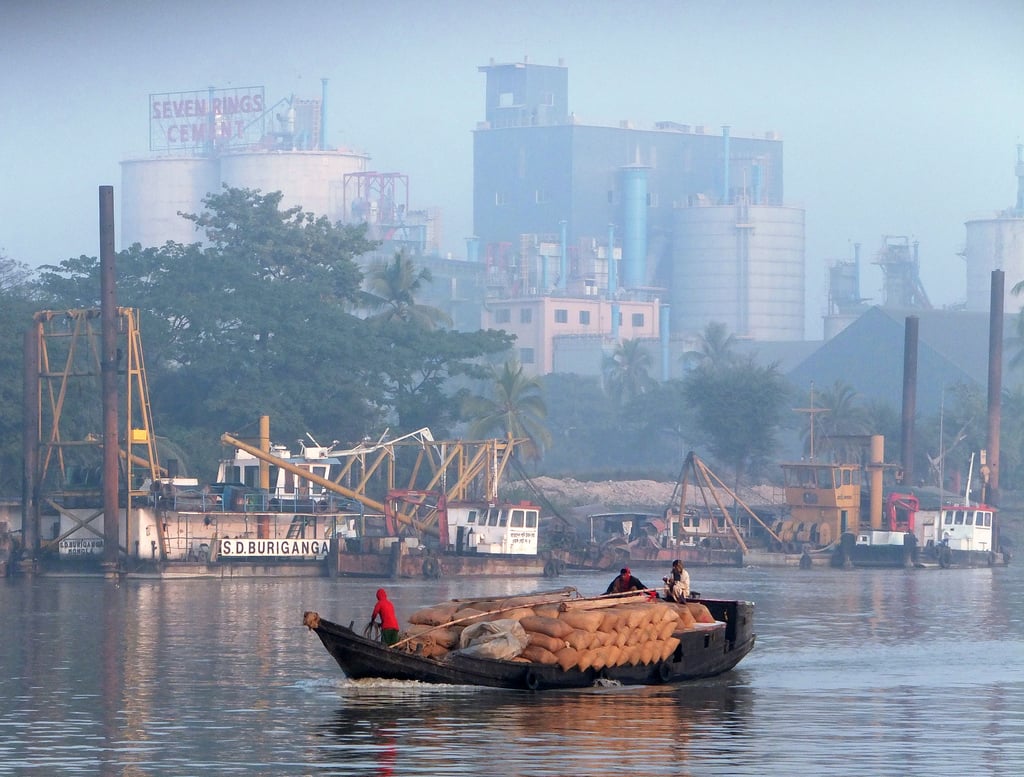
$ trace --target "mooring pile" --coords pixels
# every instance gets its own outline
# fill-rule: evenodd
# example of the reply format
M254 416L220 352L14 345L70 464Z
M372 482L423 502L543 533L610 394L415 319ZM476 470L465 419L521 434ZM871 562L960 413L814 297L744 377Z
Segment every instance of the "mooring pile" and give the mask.
M646 592L611 597L574 598L575 588L529 596L467 601L455 600L419 610L412 614L402 640L395 647L434 658L442 658L453 650L472 651L477 646L491 645L478 653L488 657L542 664L558 664L562 670L649 664L666 660L676 649L680 640L673 635L702 623L715 623L707 607L697 602L677 604L656 599Z

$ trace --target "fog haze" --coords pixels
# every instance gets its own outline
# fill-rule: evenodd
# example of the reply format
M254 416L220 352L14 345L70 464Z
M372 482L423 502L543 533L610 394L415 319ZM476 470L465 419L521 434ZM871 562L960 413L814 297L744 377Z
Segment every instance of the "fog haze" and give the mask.
M740 135L777 131L784 141L786 204L805 208L809 338L821 337L821 316L826 310L825 268L836 260L852 258L854 242L862 243L861 293L880 303L882 277L871 261L884 235L905 235L920 242L921 277L934 306L952 305L964 299L964 222L1014 205L1016 145L1024 139L1024 3L1014 0L963 2L601 2L310 2L294 5L265 2L1 1L0 14L4 56L0 253L33 266L99 253L97 186L111 184L119 198L121 160L148 154L148 94L263 84L269 104L289 95L319 99L322 78L327 78L326 143L371 154L370 169L408 174L412 208L441 207L444 251L462 259L472 227L472 129L484 116L484 76L476 68L492 60L568 66L570 108L583 123L676 121Z

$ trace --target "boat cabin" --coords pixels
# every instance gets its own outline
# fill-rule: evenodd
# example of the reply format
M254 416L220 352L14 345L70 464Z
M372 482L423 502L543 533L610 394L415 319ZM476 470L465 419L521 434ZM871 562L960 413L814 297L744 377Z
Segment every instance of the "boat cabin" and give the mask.
M268 464L269 484L269 504L259 508L274 511L313 511L317 507L330 509L335 495L320 485L273 464ZM301 450L299 454L293 454L286 446L274 444L270 450L271 455L313 475L329 480L340 471L341 463L330 447L304 444L300 441ZM259 489L261 460L248 452L236 449L233 458L220 461L217 482L242 484L253 489Z
M447 537L449 547L459 553L529 555L534 556L538 553L539 508L528 503L488 505L484 503L470 504L449 502L446 509Z
M993 542L994 508L986 505L947 505L937 512L920 513L918 517L918 529L915 533L921 545L945 545L955 550L988 552L994 549Z
M808 535L816 534L824 545L848 531L856 531L860 528L862 471L860 465L848 464L805 462L782 463L785 487L785 499L793 526L803 526Z

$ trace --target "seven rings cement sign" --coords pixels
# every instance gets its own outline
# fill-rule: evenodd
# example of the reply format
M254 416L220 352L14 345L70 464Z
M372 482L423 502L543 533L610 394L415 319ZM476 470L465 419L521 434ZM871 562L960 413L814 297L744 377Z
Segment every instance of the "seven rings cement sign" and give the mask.
M263 86L252 86L227 89L210 89L203 91L149 94L150 127L150 151L210 152L226 147L236 148L256 145L263 140L267 108Z
M311 556L321 556L328 553L330 542L326 539L220 539L219 544L219 556L223 558L260 556L265 557L292 556L296 557Z

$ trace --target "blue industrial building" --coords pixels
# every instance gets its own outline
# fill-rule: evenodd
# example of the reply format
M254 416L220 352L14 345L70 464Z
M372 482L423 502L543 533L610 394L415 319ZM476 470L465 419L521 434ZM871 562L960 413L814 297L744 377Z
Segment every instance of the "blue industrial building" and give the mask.
M803 335L803 212L783 207L783 143L772 131L757 137L731 136L728 126L711 135L702 127L666 121L644 129L626 121L607 126L580 122L568 108L568 68L524 63L492 64L478 68L487 75L485 117L474 133L474 236L470 242L467 258L485 263L490 290L514 296L561 294L572 296L655 297L674 306L671 316L673 336L690 336L712 320L724 321L734 333L756 339L801 339Z

